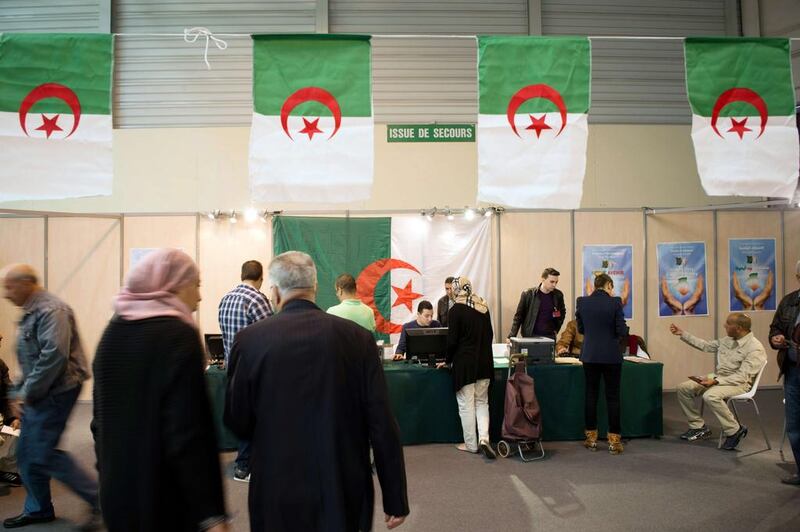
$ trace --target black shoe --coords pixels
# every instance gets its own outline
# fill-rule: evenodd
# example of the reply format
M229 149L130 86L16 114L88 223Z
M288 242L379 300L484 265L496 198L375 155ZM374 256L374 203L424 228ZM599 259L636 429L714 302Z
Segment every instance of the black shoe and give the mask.
M741 441L748 434L748 428L741 424L738 431L726 439L721 449L732 451L736 450L736 448Z
M695 429L690 429L684 433L680 435L680 438L689 441L696 441L696 440L708 438L712 433L711 429L704 425L703 427Z
M249 470L241 467L235 466L233 476L235 481L246 482L250 482L250 474Z
M784 484L796 486L800 486L800 475L795 475L793 476L781 479L781 482Z
M11 486L18 487L22 486L21 478L19 474L11 472L0 472L0 483L4 483Z
M484 455L487 459L493 460L497 457L489 442L485 440L480 442L479 447L480 450Z
M4 528L10 529L11 528L18 528L33 524L46 523L54 521L55 517L54 515L48 516L35 516L23 514L10 518L4 520L3 524Z

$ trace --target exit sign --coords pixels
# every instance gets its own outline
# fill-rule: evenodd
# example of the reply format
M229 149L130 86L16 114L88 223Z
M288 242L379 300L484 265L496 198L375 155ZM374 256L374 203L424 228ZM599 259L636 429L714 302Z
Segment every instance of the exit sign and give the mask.
M401 125L387 125L387 142L475 142L475 126L472 124L424 124L418 125L405 124Z

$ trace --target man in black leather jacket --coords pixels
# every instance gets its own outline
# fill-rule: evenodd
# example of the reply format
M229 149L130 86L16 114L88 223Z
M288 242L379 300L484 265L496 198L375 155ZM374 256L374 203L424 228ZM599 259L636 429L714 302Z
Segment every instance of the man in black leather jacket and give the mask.
M769 335L770 346L778 350L777 359L781 376L783 374L785 405L786 433L790 443L796 464L800 464L800 355L798 348L800 341L800 290L795 290L784 297L779 304L770 326ZM800 475L796 474L781 481L786 484L800 486ZM796 278L800 283L800 260L796 265Z
M543 271L540 284L536 287L524 291L521 295L508 338L516 336L521 328L521 336L525 337L538 336L543 336L555 339L564 321L566 312L563 293L556 288L560 274L556 269L549 267Z

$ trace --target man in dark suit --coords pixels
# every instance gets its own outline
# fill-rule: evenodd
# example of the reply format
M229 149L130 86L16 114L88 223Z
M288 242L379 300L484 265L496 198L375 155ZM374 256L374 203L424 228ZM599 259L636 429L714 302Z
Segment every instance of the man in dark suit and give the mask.
M315 264L304 252L286 252L274 258L269 267L270 294L279 311L274 317L252 325L237 333L231 353L230 379L226 395L225 422L238 436L252 441L249 501L250 522L252 531L351 531L372 529L374 498L369 449L371 444L382 493L386 524L390 529L401 525L409 511L403 453L397 424L389 406L386 384L374 339L366 329L348 320L327 314L314 304L317 284Z
M437 301L437 320L441 325L441 327L448 327L448 313L454 304L454 299L452 291L452 284L454 280L454 277L450 276L446 278L444 286L446 293Z
M622 302L619 297L613 297L613 280L606 274L599 274L594 281L595 290L590 296L578 297L576 305L576 318L579 332L585 336L580 358L583 363L586 384L585 401L585 438L584 446L593 451L597 449L597 403L600 379L605 382L605 392L608 411L608 431L609 453L614 454L622 453L620 410L620 381L623 356L620 347L620 338L628 334L628 328L625 322Z

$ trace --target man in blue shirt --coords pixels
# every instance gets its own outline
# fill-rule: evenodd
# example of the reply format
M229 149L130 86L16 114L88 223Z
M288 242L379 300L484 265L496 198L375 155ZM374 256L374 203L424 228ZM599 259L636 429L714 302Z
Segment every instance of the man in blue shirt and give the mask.
M442 326L439 322L433 319L433 308L431 303L426 300L422 300L418 305L417 315L416 319L407 323L402 326L401 334L394 358L394 360L401 360L405 359L407 331L408 329L425 328L437 328Z
M253 259L242 264L241 273L241 283L225 295L220 302L218 316L220 329L223 337L223 343L226 368L235 336L242 329L273 314L273 308L267 296L260 291L263 281L263 267L261 263ZM234 467L234 480L249 482L249 466L250 442L241 441Z

